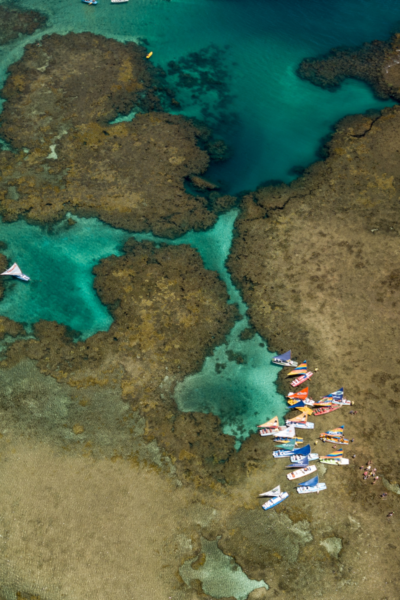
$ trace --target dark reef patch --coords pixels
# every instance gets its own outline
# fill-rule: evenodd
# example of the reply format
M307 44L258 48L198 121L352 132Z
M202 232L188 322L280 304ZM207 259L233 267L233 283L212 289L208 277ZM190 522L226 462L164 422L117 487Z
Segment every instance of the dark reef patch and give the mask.
M24 11L15 9L6 4L0 6L0 22L1 26L0 31L0 45L5 45L16 39L21 35L25 36L33 34L36 30L45 26L47 21L47 17L38 11L28 10Z
M333 90L338 88L344 80L350 78L362 81L370 85L374 93L379 99L386 100L391 98L400 101L400 34L395 34L387 42L376 40L364 44L358 48L334 48L325 56L303 59L297 71L299 77L309 81L315 85L323 88Z
M193 174L202 174L208 167L209 155L198 146L211 143L209 130L203 125L195 126L190 120L161 112L161 102L157 94L158 71L146 61L146 49L133 43L124 44L89 33L45 36L40 44L27 46L23 58L12 66L3 93L6 100L0 133L14 150L1 152L0 211L5 220L15 220L20 217L41 223L59 220L69 211L85 216L96 216L111 225L133 231L151 231L156 235L174 238L192 229L206 229L215 223L216 213L209 210L207 200L200 194L194 196L185 192L184 181ZM119 115L127 114L135 108L139 111L133 122L109 123Z

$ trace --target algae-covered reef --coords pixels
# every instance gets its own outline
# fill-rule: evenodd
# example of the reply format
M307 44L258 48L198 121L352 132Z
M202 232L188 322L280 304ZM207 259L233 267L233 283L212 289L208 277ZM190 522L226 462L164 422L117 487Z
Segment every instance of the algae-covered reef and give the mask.
M370 85L376 96L381 99L386 100L391 98L400 101L400 34L396 33L386 42L378 40L363 44L360 48L334 48L325 56L303 59L296 73L303 79L308 80L315 85L327 89L333 90L339 87L344 80L348 78L358 79Z
M30 10L23 11L12 8L8 5L2 5L0 8L0 21L1 25L0 34L0 46L11 42L22 35L30 35L45 25L47 20L46 16L36 11Z
M125 245L126 255L104 259L95 269L95 287L101 299L109 308L115 320L108 332L99 333L82 342L75 343L68 337L65 326L42 321L35 326L35 339L17 341L9 348L7 360L0 365L9 368L25 357L35 360L41 372L75 388L84 389L94 386L105 388L120 379L120 395L146 419L146 434L148 440L156 439L159 445L176 461L178 472L183 478L218 477L224 462L233 452L234 439L221 433L219 420L212 415L194 414L180 414L171 395L177 381L201 368L207 351L222 342L234 323L237 308L227 304L228 297L225 286L214 272L205 269L197 252L189 246L170 247L165 245L157 249L154 244L130 241Z
M380 476L394 482L400 479L398 460L398 399L400 372L397 348L400 322L399 311L400 293L398 259L400 251L400 168L398 159L400 126L400 108L383 110L378 118L359 116L342 120L327 147L328 158L310 167L302 178L289 185L279 185L263 188L245 197L228 266L248 305L251 322L268 341L270 348L279 352L290 348L299 359L307 359L312 370L318 368L311 381L310 397L317 398L343 386L347 395L356 405L316 419L317 432L344 423L347 438L354 439L346 449L353 467L325 475L330 492L324 496L323 511L332 527L336 527L330 519L338 500L344 512L352 510L368 520L370 534L375 538L373 554L366 552L362 559L363 568L368 567L371 578L364 588L358 578L358 593L372 598L379 593L381 582L393 580L382 565L391 564L398 524L388 525L386 514L399 505L395 493L382 499L381 494L386 491L380 480L375 485L363 480L358 467L371 459ZM289 386L281 376L280 389L287 393ZM342 589L342 595L329 597L350 598ZM360 563L350 561L359 573ZM344 546L341 556L343 562L347 553ZM358 411L351 415L349 408ZM334 475L335 487L330 484Z
M133 231L150 231L159 236L176 237L191 229L206 229L216 221L216 214L209 209L206 194L196 196L185 192L185 178L205 172L209 162L208 154L197 145L200 138L205 142L209 134L204 127L196 127L187 119L162 112L158 86L165 92L160 73L147 62L145 49L133 43L123 43L86 33L44 36L40 44L27 46L23 58L10 67L10 74L2 93L5 100L0 135L11 144L13 151L1 152L0 212L5 220L14 220L20 217L43 223L59 220L69 211L86 216L96 216L111 225ZM139 111L133 121L110 124L119 114L128 114L133 110Z

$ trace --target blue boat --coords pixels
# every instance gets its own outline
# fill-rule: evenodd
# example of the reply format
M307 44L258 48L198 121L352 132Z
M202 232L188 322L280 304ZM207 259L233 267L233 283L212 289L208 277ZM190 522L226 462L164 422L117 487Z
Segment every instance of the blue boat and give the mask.
M302 494L311 493L319 493L319 492L327 489L326 483L319 483L319 477L317 476L307 481L299 484L298 483L297 489L298 493Z
M305 455L303 459L295 462L288 465L286 465L286 468L292 469L295 468L304 468L309 466L308 455Z
M295 455L303 455L308 456L309 453L310 455L311 448L309 444L306 446L292 450L279 450L273 451L273 454L274 458L278 458L289 457Z
M319 480L319 476L318 475L310 479L309 480L298 484L298 487L306 486L310 486L311 487L318 484Z
M276 506L288 497L290 495L286 492L281 492L280 487L281 486L277 486L277 487L270 491L260 495L261 496L272 496L271 499L266 502L262 505L263 510L268 510Z
M97 0L81 0L83 3L91 5L96 5L98 4Z

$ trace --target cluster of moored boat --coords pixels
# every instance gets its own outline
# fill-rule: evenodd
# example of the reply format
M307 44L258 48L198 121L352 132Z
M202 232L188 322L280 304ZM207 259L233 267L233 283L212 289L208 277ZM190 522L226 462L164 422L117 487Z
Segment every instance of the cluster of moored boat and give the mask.
M299 414L286 420L285 426L280 426L277 416L258 426L261 437L271 436L275 442L280 444L273 452L274 458L290 458L290 463L285 467L294 470L286 475L289 481L296 480L316 472L318 466L309 464L315 460L325 464L338 465L349 465L349 459L343 457L343 449L336 450L324 456L312 452L309 444L302 447L296 447L303 442L303 438L296 436L296 429L309 430L314 429L314 423L307 420L309 416L320 416L331 412L351 403L344 395L343 388L325 396L316 402L309 397L309 388L307 387L301 390L289 393L287 397L290 408L299 410ZM290 351L274 358L273 363L279 366L293 368L286 377L296 377L291 382L292 387L297 387L312 377L313 373L307 369L307 361L299 364L291 359L291 352ZM323 442L333 443L337 445L345 445L350 442L344 436L344 424L336 428L321 433L319 439ZM265 510L272 508L280 503L289 496L288 492L281 492L282 487L278 486L258 496L270 498L261 506ZM297 492L303 494L319 492L327 489L326 484L319 481L318 475L314 475L311 479L297 484Z

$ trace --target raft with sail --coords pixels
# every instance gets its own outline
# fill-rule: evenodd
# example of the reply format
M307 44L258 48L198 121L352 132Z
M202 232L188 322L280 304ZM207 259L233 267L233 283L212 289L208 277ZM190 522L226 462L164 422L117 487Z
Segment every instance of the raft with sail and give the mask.
M11 276L15 278L26 282L30 281L30 277L26 276L28 275L23 274L17 263L14 263L11 267L2 273L0 275L5 276Z
M315 493L319 493L319 492L327 489L326 483L320 483L318 475L317 476L305 482L298 484L297 489L298 493L302 494Z
M272 359L272 363L279 366L286 367L297 367L298 363L295 361L291 360L291 351L289 350L283 354L275 357Z
M259 497L270 497L270 499L262 505L263 510L267 510L274 507L286 499L290 495L286 492L281 492L280 486L278 486L267 492L260 494Z
M320 459L318 453L311 453L307 455L307 458L309 462ZM290 458L290 459L292 463L296 463L302 460L303 456L304 455L292 455Z
M298 469L297 470L292 472L292 473L287 474L287 479L290 480L294 480L303 477L312 473L316 471L317 469L316 465L313 465Z
M324 442L339 444L348 444L349 440L345 439L343 435L344 433L344 425L343 425L328 431L320 434L320 439Z
M308 422L308 415L306 412L302 412L301 414L290 419L286 420L286 426L290 426L294 425L295 428L305 429L309 430L314 429L314 423L310 422Z
M301 455L305 456L309 455L311 450L311 446L309 444L305 446L304 447L295 449L287 450L286 449L273 451L273 457L276 458L283 458L297 455Z
M340 408L340 406L338 405L330 405L332 406L321 407L314 410L313 413L314 416L319 416L327 414L336 410Z

